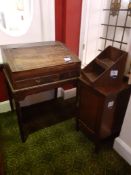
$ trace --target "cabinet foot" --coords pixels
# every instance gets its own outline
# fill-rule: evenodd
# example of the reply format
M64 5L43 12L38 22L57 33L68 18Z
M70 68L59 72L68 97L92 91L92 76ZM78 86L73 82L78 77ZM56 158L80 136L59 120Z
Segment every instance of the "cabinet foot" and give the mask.
M17 101L15 101L16 109L17 116L19 128L20 129L20 133L21 139L23 143L26 141L26 136L25 135L23 126L22 121L22 113L20 105L21 104Z

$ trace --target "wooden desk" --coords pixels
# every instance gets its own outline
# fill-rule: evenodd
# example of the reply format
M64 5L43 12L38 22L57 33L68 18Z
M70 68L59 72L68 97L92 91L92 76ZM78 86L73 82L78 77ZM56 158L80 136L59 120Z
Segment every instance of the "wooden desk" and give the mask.
M20 102L22 100L27 96L33 94L52 89L56 89L68 83L71 83L76 86L77 84L77 79L80 73L80 63L79 59L66 48L62 43L58 42L43 42L39 43L28 44L16 45L10 45L2 47L2 53L4 61L4 71L7 81L11 108L13 111L12 97L15 102L17 115L21 138L24 143L25 139L24 131L22 123L22 116ZM72 58L68 61L65 61L65 58Z

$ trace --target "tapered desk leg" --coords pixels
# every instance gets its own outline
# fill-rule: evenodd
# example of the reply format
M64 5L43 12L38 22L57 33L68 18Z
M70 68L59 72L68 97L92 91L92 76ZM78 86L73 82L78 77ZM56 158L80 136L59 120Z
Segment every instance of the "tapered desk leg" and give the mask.
M22 142L25 142L26 140L26 139L23 128L22 119L22 113L21 109L20 104L17 100L16 102L15 100L16 110L18 121L20 132L20 134Z
M13 100L13 96L11 92L10 88L7 82L6 83L6 84L8 92L9 101L10 103L11 111L14 111Z
M76 99L75 103L77 112L76 123L76 130L79 131L79 117L80 113L79 104L79 100L80 98L79 93L80 89L79 91L79 86L77 82L76 91Z

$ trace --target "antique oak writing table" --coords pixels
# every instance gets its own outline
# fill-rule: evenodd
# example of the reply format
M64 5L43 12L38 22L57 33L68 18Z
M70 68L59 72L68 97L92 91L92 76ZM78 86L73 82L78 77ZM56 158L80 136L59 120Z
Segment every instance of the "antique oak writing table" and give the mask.
M79 59L66 48L62 43L58 42L41 42L41 43L10 45L2 47L2 54L4 62L4 72L7 82L9 94L9 98L12 111L13 109L12 99L14 99L15 103L18 120L20 131L21 138L23 142L27 139L24 133L24 128L22 122L22 117L20 101L24 100L26 96L48 90L52 89L56 89L68 83L71 83L76 86L77 84L77 80L79 76L80 72L80 63Z

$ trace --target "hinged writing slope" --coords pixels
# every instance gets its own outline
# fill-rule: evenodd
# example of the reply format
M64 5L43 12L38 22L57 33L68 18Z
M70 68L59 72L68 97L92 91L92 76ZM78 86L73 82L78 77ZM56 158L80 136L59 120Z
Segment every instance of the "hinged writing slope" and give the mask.
M6 73L7 74L14 89L28 88L29 87L45 84L55 82L72 78L78 77L80 73L80 62L76 56L70 52L68 48L65 47L62 43L58 42L45 42L41 43L26 44L20 45L11 45L3 47L2 51L3 53L5 65L5 69ZM69 61L66 61L67 56Z
M98 86L102 84L104 86L112 85L116 85L121 83L123 77L125 66L126 61L127 57L127 52L121 50L111 46L109 46L102 52L90 63L81 71L82 75L94 86Z

